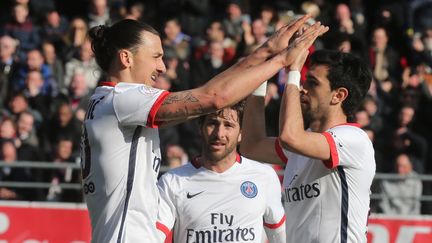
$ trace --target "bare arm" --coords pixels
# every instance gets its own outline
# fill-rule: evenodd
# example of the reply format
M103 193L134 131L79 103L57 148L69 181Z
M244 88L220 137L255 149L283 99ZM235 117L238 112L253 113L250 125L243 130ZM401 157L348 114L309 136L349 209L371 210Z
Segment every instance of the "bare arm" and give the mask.
M263 82L271 77L282 68L291 64L300 51L309 48L322 31L321 26L318 22L306 31L300 39L273 57L265 61L271 54L270 48L263 47L222 73L218 75L201 87L191 90L180 92L171 93L163 103L157 113L155 118L159 122L165 122L174 120L189 119L196 116L212 112L234 104L243 99L254 90ZM293 26L285 31L292 31Z
M330 159L330 149L325 137L319 133L305 131L304 126L304 122L300 102L300 95L299 88L295 85L286 83L280 110L279 124L280 134L279 139L282 147L290 151L306 156L322 160L326 160ZM306 51L299 56L299 57L291 67L291 70L300 70L306 59L308 52Z
M240 151L242 155L251 159L263 162L275 164L283 164L282 160L278 156L275 149L276 138L268 137L267 138L265 130L264 97L262 97L251 95L247 100L246 106L245 108L242 126L242 139L240 145Z

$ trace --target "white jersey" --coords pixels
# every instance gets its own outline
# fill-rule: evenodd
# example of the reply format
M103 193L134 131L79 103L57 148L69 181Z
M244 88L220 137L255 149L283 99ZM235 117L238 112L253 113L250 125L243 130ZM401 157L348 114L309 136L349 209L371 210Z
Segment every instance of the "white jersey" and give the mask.
M281 148L277 140L276 145L276 150L282 159L287 161L283 182L284 190L284 203L287 219L286 227L287 242L311 242L330 243L343 242L362 243L367 241L366 236L370 197L370 188L375 172L375 163L373 146L366 133L354 124L343 124L332 128L323 133L330 147L331 157L330 161L322 161L295 154Z
M281 198L281 185L273 168L237 155L237 163L223 173L218 173L190 163L165 173L159 180L159 187L161 195L161 206L159 214L159 222L167 227L165 229L173 229L173 236L174 242L194 242L198 243L231 242L261 242L263 235L264 228L271 229L276 232L274 237L285 238L284 228L285 218Z
M84 123L81 149L82 161L83 187L92 225L92 242L157 242L158 233L156 227L159 194L156 183L161 160L158 129L154 121L155 115L168 92L152 88L142 84L120 83L113 87L115 83L105 82L102 87L98 87L92 95Z

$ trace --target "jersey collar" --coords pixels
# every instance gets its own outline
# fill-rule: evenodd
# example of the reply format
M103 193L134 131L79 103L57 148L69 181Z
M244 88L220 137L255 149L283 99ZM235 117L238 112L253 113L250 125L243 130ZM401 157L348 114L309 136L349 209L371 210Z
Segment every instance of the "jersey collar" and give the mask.
M200 162L199 161L199 160L201 156L196 156L198 157L194 157L191 161L191 164L197 169L199 169L201 166ZM239 153L236 153L236 162L240 164L242 162L242 158Z
M361 125L358 123L352 123L346 122L348 123L343 123L333 126L332 128L339 126L347 125L348 126L352 126L356 127L361 128Z
M107 86L114 87L118 84L114 82L104 81L103 82L99 82L98 85L98 87L103 86Z

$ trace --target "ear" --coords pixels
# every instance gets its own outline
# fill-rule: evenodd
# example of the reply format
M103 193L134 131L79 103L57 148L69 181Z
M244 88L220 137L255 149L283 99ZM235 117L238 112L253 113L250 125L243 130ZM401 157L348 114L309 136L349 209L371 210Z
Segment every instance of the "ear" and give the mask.
M241 129L238 137L238 141L236 142L240 143L242 139L242 132Z
M123 67L128 68L132 66L133 65L133 61L132 54L131 52L125 49L123 49L118 52L118 53L120 61Z
M348 97L349 93L347 89L343 87L339 87L341 88L337 88L334 92L331 100L331 104L334 105L341 103Z

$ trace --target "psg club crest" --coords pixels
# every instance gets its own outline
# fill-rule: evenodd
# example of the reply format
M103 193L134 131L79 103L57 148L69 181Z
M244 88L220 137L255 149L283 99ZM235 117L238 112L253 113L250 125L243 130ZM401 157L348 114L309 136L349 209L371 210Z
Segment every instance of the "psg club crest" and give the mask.
M245 197L249 198L253 198L257 195L258 191L258 189L256 185L252 182L248 181L246 181L242 183L240 187L241 192Z

